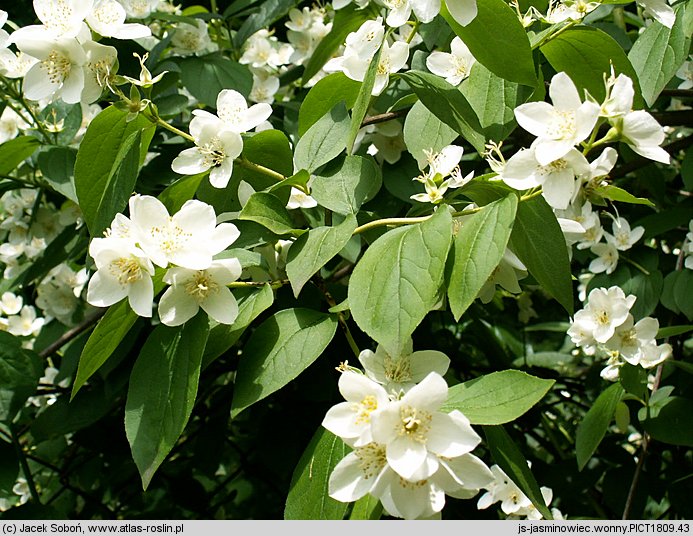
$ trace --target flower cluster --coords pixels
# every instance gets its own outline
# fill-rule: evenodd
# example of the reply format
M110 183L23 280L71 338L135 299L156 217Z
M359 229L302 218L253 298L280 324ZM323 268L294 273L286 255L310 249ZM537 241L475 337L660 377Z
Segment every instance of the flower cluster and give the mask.
M4 40L0 38L0 47L5 49L2 56L3 70L12 72L15 77L24 77L24 93L27 98L33 100L60 98L67 103L91 103L98 100L111 75L117 60L117 50L111 46L103 45L92 39L92 31L104 37L131 39L152 35L149 27L136 23L126 23L126 9L116 0L84 0L69 2L62 0L36 0L33 4L37 16L42 24L26 26L17 30ZM6 49L11 44L15 44L22 56Z
M490 467L494 480L483 488L487 490L479 499L477 505L478 509L485 509L497 502L501 502L501 510L511 519L521 519L536 520L543 519L542 515L536 508L531 501L497 464ZM540 489L546 506L550 505L553 498L553 490L543 485ZM564 519L563 514L556 508L551 508L553 520Z
M443 200L444 195L448 189L460 188L473 179L473 172L463 177L459 167L459 163L463 153L463 147L454 145L448 145L436 153L429 151L425 152L429 170L413 180L420 182L424 185L426 192L412 195L411 199L422 202L439 203Z
M150 196L134 195L129 202L130 219L118 213L103 238L93 239L88 250L98 269L88 283L87 302L98 307L107 307L127 297L131 307L139 316L151 317L155 286L152 281L156 266L168 269L163 276L163 281L170 285L159 301L158 310L161 322L170 326L180 325L196 315L201 307L208 315L219 323L232 324L238 315L238 304L227 286L241 276L241 266L237 258L213 259L238 238L239 232L235 225L228 223L217 224L214 209L208 204L195 200L188 201L172 217L160 201Z
M601 373L603 378L614 381L618 378L619 368L627 363L649 369L661 363L672 355L672 348L668 343L657 345L656 336L659 329L659 321L651 317L645 317L636 322L630 311L637 298L632 295L626 295L618 286L607 288L595 288L589 293L585 307L575 313L572 323L568 331L572 341L589 355L593 355L598 347L604 350L609 357L607 366Z
M442 375L448 370L449 358L438 351L412 351L411 345L399 357L390 356L380 345L375 352L366 349L358 357L366 372L343 365L338 387L346 401L330 408L323 421L323 426L344 440L354 450L337 464L329 480L329 495L342 502L355 501L369 493L378 498L389 515L406 519L427 518L438 514L444 506L446 494L459 498L470 498L493 479L490 469L471 452L480 442L480 438L472 428L468 419L456 409L446 414L439 410L447 398L448 386Z
M243 147L242 133L247 132L264 122L273 112L269 104L261 103L248 107L246 100L238 91L226 89L220 92L217 98L217 115L203 110L193 110L194 117L190 123L189 129L196 146L182 151L173 161L171 165L174 172L191 176L211 169L209 178L211 185L217 188L224 188L229 183L233 168L233 160L241 154Z

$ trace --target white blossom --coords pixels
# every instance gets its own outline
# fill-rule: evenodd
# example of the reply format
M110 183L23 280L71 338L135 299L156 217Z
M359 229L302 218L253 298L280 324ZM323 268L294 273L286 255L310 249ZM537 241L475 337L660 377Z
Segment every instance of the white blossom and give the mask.
M566 73L560 72L553 77L549 88L552 104L544 102L532 102L523 104L515 108L515 116L520 126L537 137L533 144L537 161L542 165L547 165L563 157L578 143L586 139L590 134L597 121L600 109L597 104L588 100L584 102L580 99L577 89Z
M620 251L625 251L631 248L644 234L644 227L638 226L633 229L631 229L630 225L626 219L622 217L614 218L614 221L612 227L612 234L604 233L606 240Z
M456 36L451 43L451 53L435 51L430 54L426 60L426 66L432 73L445 78L448 83L455 86L459 85L463 79L468 77L476 60L462 40Z
M618 286L613 286L608 289L602 288L596 288L589 292L586 306L575 313L571 326L567 332L576 344L580 345L585 338L584 333L588 334L598 343L605 343L615 334L616 328L622 325L628 318L630 309L637 298L632 295L626 296Z
M171 285L162 296L158 308L160 318L163 324L170 326L178 326L193 318L201 308L213 319L221 324L232 324L238 316L238 305L236 300L227 285L237 280L241 274L241 265L237 258L215 260L205 269L199 270L177 267L170 268L164 276L163 281Z
M591 261L588 268L591 272L596 274L604 272L608 275L612 273L617 267L619 256L618 250L611 242L594 244L590 247L590 251L598 256Z

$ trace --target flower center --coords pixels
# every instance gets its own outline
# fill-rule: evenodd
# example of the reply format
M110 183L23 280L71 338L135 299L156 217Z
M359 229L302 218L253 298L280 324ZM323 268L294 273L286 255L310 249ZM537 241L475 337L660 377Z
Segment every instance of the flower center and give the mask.
M379 474L382 469L387 463L385 446L374 443L370 443L363 447L355 448L354 451L359 461L358 463L359 468L362 472L365 479L369 479Z
M600 325L606 325L610 323L610 319L608 314L607 311L601 310L603 311L598 311L596 315L595 316L596 322Z
M398 433L401 437L405 435L416 442L425 443L427 439L427 435L430 429L432 417L430 413L422 410L418 410L407 405L403 405L400 409L400 423Z
M71 69L71 62L68 56L57 50L52 50L46 59L41 62L41 66L46 72L49 79L52 84L61 84L69 76Z
M160 244L160 249L167 254L171 254L183 249L193 234L184 231L182 228L173 222L172 218L169 218L168 225L161 227L154 227L149 231L154 240Z
M385 375L388 380L399 383L410 381L412 379L411 372L411 365L410 360L405 358L393 359L388 355L384 359Z
M126 258L122 257L111 262L110 267L110 271L116 278L121 285L125 285L134 283L142 278L142 271L140 263L133 257Z
M576 120L574 111L560 110L554 110L554 115L553 120L546 134L551 138L560 140L573 137L576 131Z
M378 409L378 405L377 400L375 396L371 395L365 396L360 403L354 405L354 409L357 413L356 424L366 424L370 422L370 417L371 413Z
M198 303L203 301L211 294L218 292L219 286L209 275L204 269L196 272L193 277L189 281L185 283L185 289L186 293L193 297Z

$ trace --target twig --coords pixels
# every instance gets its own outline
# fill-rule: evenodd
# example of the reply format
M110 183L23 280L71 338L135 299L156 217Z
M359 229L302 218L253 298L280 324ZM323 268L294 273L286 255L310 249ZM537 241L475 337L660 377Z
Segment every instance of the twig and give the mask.
M60 338L39 352L40 357L45 358L56 352L63 346L85 331L93 325L106 313L107 309L101 309L86 318L81 323L65 332Z
M689 89L663 89L661 93L662 96L680 97L684 97L693 98L693 90Z
M32 499L36 504L41 504L40 498L36 488L34 480L27 462L26 455L22 447L17 434L13 426L9 426L12 442L16 451L25 479L29 488Z
M404 117L408 113L411 108L405 108L407 109L398 110L393 112L389 112L367 117L366 116L361 124L361 128L365 126L373 124L386 122L400 117Z

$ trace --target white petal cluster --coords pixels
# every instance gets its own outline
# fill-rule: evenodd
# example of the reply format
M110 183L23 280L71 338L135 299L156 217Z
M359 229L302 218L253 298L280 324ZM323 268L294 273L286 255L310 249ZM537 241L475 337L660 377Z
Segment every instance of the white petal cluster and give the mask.
M612 126L615 134L626 143L637 153L646 158L666 164L670 164L670 155L660 147L665 138L664 128L645 110L633 110L634 89L632 80L626 74L620 74L615 78L613 74L606 82L607 96L601 106L600 115L606 118Z
M390 74L395 73L402 69L408 60L409 46L406 42L399 41L389 44L385 38L385 28L382 22L382 18L378 17L375 21L371 20L364 22L358 30L349 34L346 39L345 49L343 55L329 61L323 69L327 72L342 71L349 78L356 81L363 82L371 62L380 48L380 54L372 94L376 96L381 94L387 86Z
M131 307L139 316L151 317L154 292L152 277L155 272L155 265L169 270L163 275L163 281L170 285L160 300L158 310L162 324L177 326L192 318L201 308L219 323L232 324L238 313L237 302L226 286L241 277L241 267L237 258L214 260L214 256L223 251L239 237L238 229L231 223L216 224L216 215L212 206L197 200L187 201L173 217L160 201L150 196L134 195L129 202L130 218L117 214L105 236L91 241L89 252L96 264L97 270L89 281L87 296L88 303L100 307L107 307L127 297Z
M452 41L450 47L452 48L450 53L435 51L430 54L426 60L426 66L432 73L445 78L448 83L455 86L459 85L462 80L468 77L476 60L468 48L460 38L456 36Z
M426 152L428 171L412 179L424 185L425 193L415 194L410 197L416 201L436 204L441 202L448 189L461 188L473 179L473 171L464 177L459 167L459 163L463 154L463 147L449 144L437 153L430 151Z
M12 78L24 77L24 93L27 98L35 101L61 99L67 103L92 103L99 99L115 67L117 60L117 51L114 47L100 44L90 38L92 31L105 37L132 39L151 35L150 29L142 24L125 22L127 14L123 5L115 0L34 0L33 6L41 25L31 25L19 29L5 40L0 34L0 71ZM6 48L11 43L19 49L18 55Z
M618 286L607 288L595 288L589 293L585 307L575 313L571 326L567 332L573 342L584 349L587 354L594 354L598 346L605 349L610 357L607 367L601 373L605 379L614 380L618 379L618 368L626 363L649 369L661 363L671 355L672 349L669 344L657 345L656 340L659 324L655 318L645 317L636 323L630 311L637 298L632 295L626 295Z
M255 104L249 107L243 95L234 90L226 89L220 92L217 98L217 115L203 110L193 110L194 117L189 126L190 133L195 142L195 147L183 150L173 161L171 165L173 171L186 175L193 175L210 170L210 183L217 188L225 188L230 180L233 169L233 160L241 155L243 148L241 134L249 131L266 121L272 113L271 105L264 103Z
M487 490L479 499L477 505L478 509L485 509L500 501L501 510L511 519L519 519L538 520L544 518L530 500L497 464L490 467L495 480L483 488ZM553 490L543 485L540 489L545 503L549 506L553 498ZM562 513L558 509L552 508L553 519L563 519Z
M339 381L339 389L345 401L328 410L322 425L346 442L354 450L337 464L329 480L329 496L343 502L352 502L368 494L378 498L389 515L406 519L427 518L441 511L445 503L445 495L468 498L492 481L492 474L486 465L470 452L480 443L480 438L473 430L468 419L459 411L441 412L440 408L447 398L448 385L441 375L447 371L449 360L443 353L431 351L412 352L410 347L401 356L391 357L379 346L375 352L363 351L359 358L366 369L366 373L345 366Z

